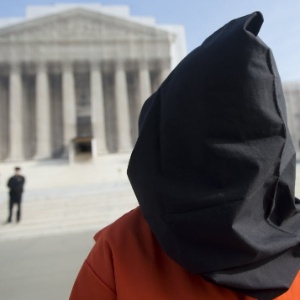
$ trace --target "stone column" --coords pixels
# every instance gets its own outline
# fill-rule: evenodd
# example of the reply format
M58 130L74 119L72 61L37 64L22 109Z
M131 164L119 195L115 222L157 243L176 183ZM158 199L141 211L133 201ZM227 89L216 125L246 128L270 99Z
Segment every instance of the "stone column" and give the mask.
M16 64L12 64L11 66L9 78L9 154L7 160L10 161L19 161L24 160L24 150L23 115L23 111L22 92L23 94L21 69L20 65Z
M107 153L106 139L105 124L104 101L103 89L102 80L102 74L99 67L99 63L91 63L91 73L90 77L91 87L91 119L92 125L93 135L96 141L97 154Z
M65 155L67 155L69 151L69 148L71 140L76 137L76 107L75 86L74 77L72 64L67 62L63 64L62 77L62 84L63 118L63 138L65 151Z
M170 72L170 68L169 63L165 62L162 63L162 68L160 72L160 84L166 79Z
M167 78L170 73L170 63L167 61L158 61L155 67L155 77L153 87L153 92L157 91L158 89L166 78Z
M299 103L300 90L298 84L296 84L292 82L288 83L283 84L283 90L286 102L287 115L288 125L289 130L291 135L295 150L299 153L299 148L300 136L299 132L300 128L300 123L298 114L300 110Z
M140 111L144 102L146 101L151 94L151 86L150 73L148 69L148 66L146 62L143 61L139 63L139 102L138 113L140 113Z
M6 158L7 154L8 146L8 140L9 134L8 130L9 126L8 127L9 121L9 114L8 105L7 92L5 89L4 84L2 80L0 80L0 159L1 161Z
M36 150L35 159L43 159L51 157L51 137L50 104L49 87L49 83L46 63L39 63L37 67L36 82L36 123L37 145Z
M122 64L118 63L116 67L115 76L115 89L116 111L117 120L118 140L118 152L129 152L132 147L131 141L130 126L130 119L128 101L128 93L127 88L126 73Z

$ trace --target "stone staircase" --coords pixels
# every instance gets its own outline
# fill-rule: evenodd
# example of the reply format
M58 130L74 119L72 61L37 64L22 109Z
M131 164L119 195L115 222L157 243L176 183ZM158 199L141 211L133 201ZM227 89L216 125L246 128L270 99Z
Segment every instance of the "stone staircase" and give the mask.
M24 201L22 209L22 221L19 223L2 224L0 228L0 241L6 239L26 238L52 234L62 234L68 232L77 232L87 230L95 230L95 234L100 229L107 225L128 211L137 206L137 202L129 186L125 187L113 189L109 192L101 193L92 195L84 194L76 196L60 197L55 198L29 201ZM7 209L3 202L0 206L1 214L1 219L5 220Z
M32 162L21 164L22 169L27 181L22 206L22 219L20 223L4 224L7 217L7 190L5 186L7 178L11 175L14 165L7 164L0 166L2 180L5 175L5 182L2 181L0 196L0 228L0 240L34 237L53 234L62 234L68 232L75 232L87 230L95 230L95 233L131 209L137 206L137 202L126 175L128 160L128 155L115 155L104 157L93 163L68 165L66 162L60 161L45 162L40 164Z
M56 161L39 163L35 162L22 163L21 167L27 180L22 209L22 221L18 223L3 224L7 217L7 190L5 185L7 178L11 175L14 164L0 164L1 181L0 194L0 240L25 238L64 233L91 230L96 232L138 205L128 180L126 173L129 155L109 155L91 163L69 165L62 161ZM296 186L296 195L300 195L300 180L299 175ZM300 165L297 165L297 174L300 174Z

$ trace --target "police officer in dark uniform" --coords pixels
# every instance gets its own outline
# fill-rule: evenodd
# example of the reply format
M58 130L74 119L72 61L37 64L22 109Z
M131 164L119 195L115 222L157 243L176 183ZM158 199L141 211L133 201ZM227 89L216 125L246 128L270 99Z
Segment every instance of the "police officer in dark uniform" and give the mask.
M21 167L16 167L15 170L15 175L11 177L8 181L7 185L9 189L9 215L6 223L10 223L12 220L12 214L14 205L17 205L16 221L19 222L21 218L21 205L23 189L25 182L25 177L20 174L21 169L19 168Z

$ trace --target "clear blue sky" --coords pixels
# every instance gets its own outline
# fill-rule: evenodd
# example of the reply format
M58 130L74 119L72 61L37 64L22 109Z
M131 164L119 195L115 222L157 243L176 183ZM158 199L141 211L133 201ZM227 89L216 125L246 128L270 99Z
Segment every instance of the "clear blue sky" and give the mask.
M187 0L183 1L175 0L104 0L100 1L92 0L63 0L59 1L49 0L1 0L0 18L7 17L19 17L24 15L26 5L36 5L60 3L90 3L113 4L111 5L121 4L129 6L133 15L146 16L154 16L159 24L181 24L185 26L188 50L190 51L201 43L209 35L231 19L259 10L263 13L265 20L259 36L272 48L281 76L284 81L293 80L300 80L300 0L252 0L248 1L240 0Z

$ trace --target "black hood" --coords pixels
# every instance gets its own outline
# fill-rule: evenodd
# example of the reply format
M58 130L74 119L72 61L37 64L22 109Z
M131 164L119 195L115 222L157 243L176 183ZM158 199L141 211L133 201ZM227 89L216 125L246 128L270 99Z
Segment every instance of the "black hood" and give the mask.
M256 12L230 22L206 39L203 44L188 55L173 71L157 91L146 101L140 116L140 133L129 163L128 175L145 218L164 251L187 270L200 275L210 281L260 299L271 299L285 292L290 286L300 267L300 229L299 200L294 197L295 171L295 153L287 126L285 103L280 79L271 50L257 35L263 22L263 14Z

